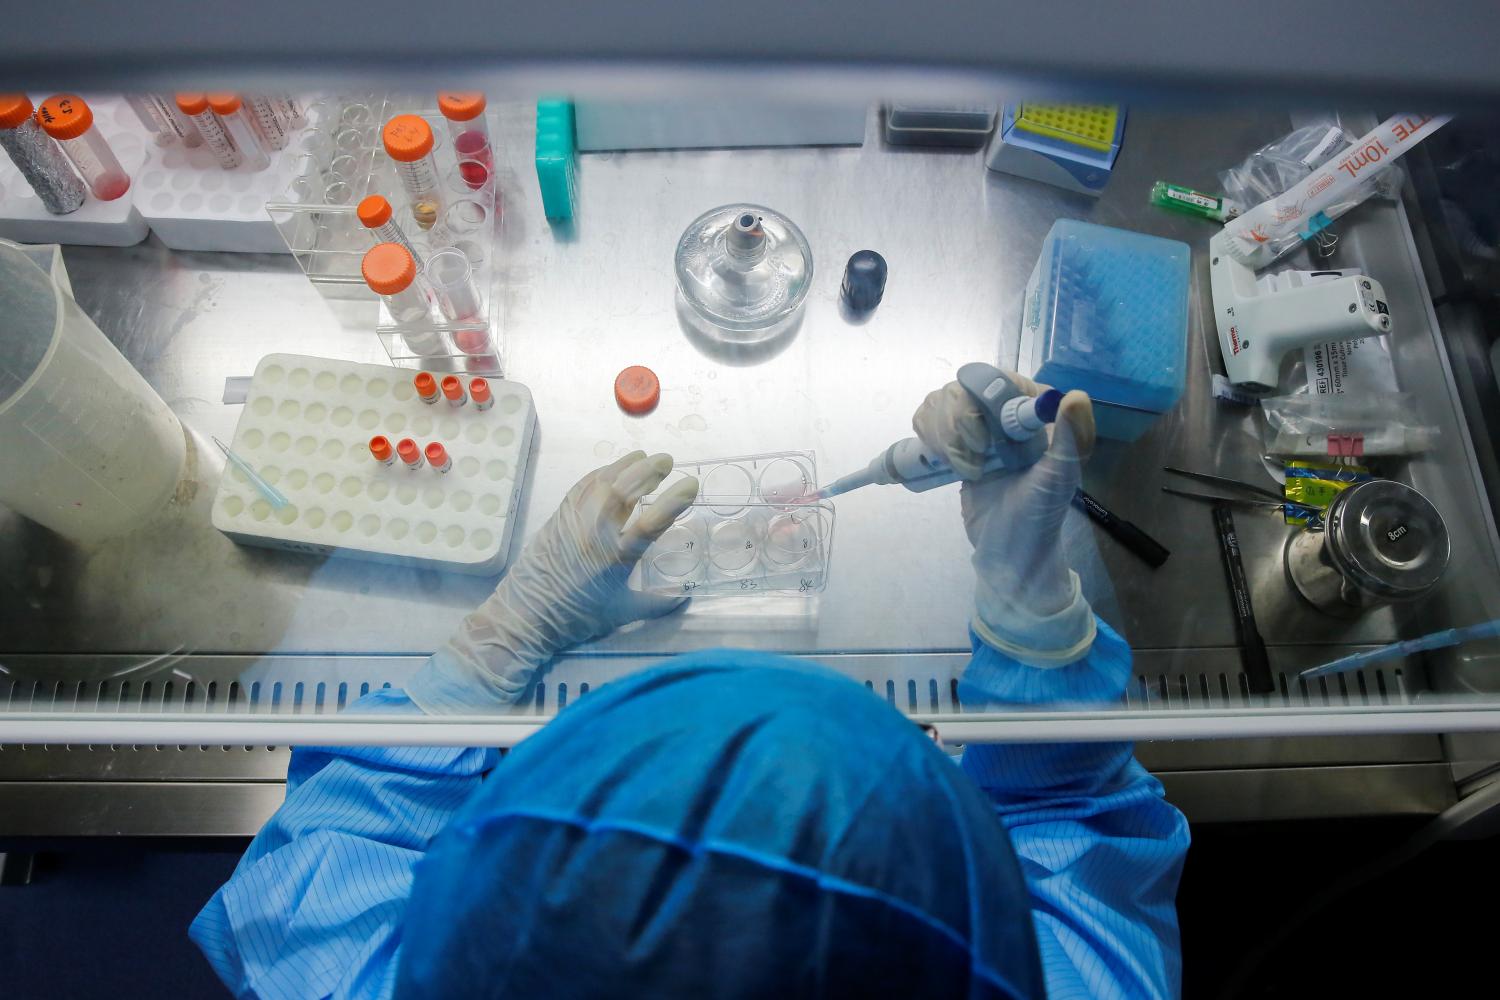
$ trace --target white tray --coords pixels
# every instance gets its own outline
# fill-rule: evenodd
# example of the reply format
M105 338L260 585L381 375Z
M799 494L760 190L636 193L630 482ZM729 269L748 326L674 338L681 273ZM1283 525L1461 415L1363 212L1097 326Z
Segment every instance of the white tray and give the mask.
M121 98L84 94L98 127L131 179L131 189L119 198L103 203L88 193L82 206L71 214L55 215L49 213L8 156L0 151L0 236L22 243L115 246L131 246L147 238L148 223L135 207L139 179L151 140L127 104Z
M221 168L206 144L190 149L180 143L150 148L145 166L132 175L137 209L165 245L175 250L200 251L287 253L288 249L266 209L266 202L283 199L304 155L299 141L304 131L294 130L286 149L270 153L270 166L260 171ZM309 128L318 124L310 119Z
M340 555L482 575L497 573L506 562L536 422L531 391L516 382L488 379L496 404L482 413L471 402L455 409L444 400L429 405L416 397L410 370L278 353L260 360L231 448L287 497L291 505L276 512L239 471L227 468L214 501L212 524L236 541L297 551ZM444 475L427 466L411 471L398 460L390 467L380 466L369 453L368 440L377 432L395 441L410 436L422 446L441 440L453 460L452 470Z

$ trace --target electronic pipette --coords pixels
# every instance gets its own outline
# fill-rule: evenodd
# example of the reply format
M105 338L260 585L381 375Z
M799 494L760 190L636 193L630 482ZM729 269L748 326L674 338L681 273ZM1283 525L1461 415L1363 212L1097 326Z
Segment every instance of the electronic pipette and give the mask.
M991 432L991 443L983 469L985 473L1026 468L1040 459L1047 447L1044 426L1055 421L1062 394L1052 388L1035 397L1027 396L995 366L973 362L958 369L957 380L978 405ZM914 492L922 492L961 479L938 453L928 450L917 437L900 440L875 457L866 468L835 481L808 499L826 499L872 484L900 484Z

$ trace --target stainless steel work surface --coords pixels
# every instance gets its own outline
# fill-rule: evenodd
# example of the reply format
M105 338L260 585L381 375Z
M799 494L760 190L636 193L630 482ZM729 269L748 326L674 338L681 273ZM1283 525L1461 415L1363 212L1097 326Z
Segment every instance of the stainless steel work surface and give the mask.
M1227 701L1240 695L1231 605L1207 507L1158 493L1166 463L1267 483L1251 413L1212 401L1208 377L1216 359L1204 256L1213 225L1149 207L1146 193L1158 177L1212 190L1215 172L1290 127L1275 114L1174 115L1132 112L1114 178L1098 200L984 169L983 154L886 148L873 113L864 147L600 154L581 158L577 223L553 227L541 218L526 108L504 108L502 329L507 375L532 389L540 422L522 508L522 533L533 532L582 473L638 447L700 459L785 449L812 450L824 481L854 469L909 430L912 410L965 361L1013 362L1021 292L1049 226L1070 217L1183 240L1195 248L1190 365L1184 401L1135 444L1103 444L1088 472L1086 488L1172 549L1170 562L1153 572L1075 514L1066 538L1095 607L1155 663L1145 685L1200 684L1208 653ZM219 402L225 376L248 374L273 351L382 362L371 304L325 300L286 256L171 253L154 240L130 249L65 249L77 301L180 415L190 432L193 481L182 502L129 536L79 548L14 516L0 515L0 649L12 656L0 707L66 705L57 686L115 680L196 686L295 682L297 656L421 654L438 647L496 580L237 546L210 526L208 511L223 462L206 440L231 435L240 409ZM739 645L815 654L859 676L870 656L963 656L973 583L956 487L915 495L896 487L873 487L838 499L831 580L819 599L698 600L683 612L609 637L583 652L651 656L711 645ZM1401 206L1371 203L1341 223L1340 266L1366 266L1389 294L1401 380L1424 397L1421 421L1441 429L1437 451L1411 466L1409 478L1439 506L1455 539L1453 565L1441 590L1418 606L1343 623L1300 603L1283 579L1281 546L1289 531L1274 514L1237 513L1257 617L1272 648L1296 646L1303 665L1365 645L1500 615L1500 574L1493 526L1478 491ZM687 331L675 311L671 256L682 229L704 209L735 200L770 205L797 222L810 239L817 268L803 323L788 336L757 348L730 348ZM841 314L837 290L847 256L866 247L883 253L891 270L884 302L865 323ZM621 414L610 391L617 371L637 362L655 369L663 385L661 407L645 418ZM566 659L554 677L590 676L607 658ZM1407 672L1401 698L1429 688L1429 678ZM387 660L397 683L419 657Z

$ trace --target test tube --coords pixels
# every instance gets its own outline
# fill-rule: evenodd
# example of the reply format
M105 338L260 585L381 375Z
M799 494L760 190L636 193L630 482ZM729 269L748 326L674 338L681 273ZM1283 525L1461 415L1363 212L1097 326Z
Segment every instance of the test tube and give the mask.
M227 93L214 93L206 96L210 107L223 124L235 146L239 149L243 167L250 171L258 171L270 167L270 160L238 95Z
M482 317L483 308L481 299L473 281L471 266L466 256L459 250L450 247L435 251L428 258L425 269L426 276L444 316L451 321L471 320Z
M451 407L458 408L463 407L467 401L467 396L461 380L457 376L450 375L444 377L441 381L441 391Z
M409 438L403 438L396 445L397 452L402 461L409 470L415 470L423 466L423 460L421 450L414 440Z
M179 138L175 129L161 108L152 101L150 95L142 94L124 94L124 99L141 123L153 136L154 142L159 146L170 145Z
M389 202L383 197L377 194L368 196L359 203L356 214L361 224L367 228L377 243L385 242L398 244L406 248L420 265L422 261L422 256L393 218L393 213Z
M413 218L423 231L430 229L441 215L443 206L438 173L432 154L434 142L432 130L426 121L417 115L405 114L394 117L386 125L382 134L384 148L392 161L409 199Z
M446 473L452 469L452 459L442 444L438 442L431 442L426 447L425 452L426 460L435 472Z
M446 121L448 132L458 161L460 174L470 189L477 190L487 185L493 173L493 154L485 115L486 99L480 92L445 92L438 95L438 107Z
M369 448L373 458L379 465L390 466L394 464L395 458L395 452L388 438L382 435L376 435L369 440Z
M277 151L284 149L288 145L289 139L288 129L277 112L273 99L265 95L246 95L244 99L258 135L268 150Z
M414 386L419 399L423 402L429 404L435 404L441 395L435 377L427 372L419 372L414 378Z
M233 169L241 163L241 154L220 120L212 113L206 95L194 93L180 93L175 96L175 102L180 111L189 117L196 128L203 142L213 154L220 166L225 169Z
M426 292L417 280L417 270L414 258L404 247L393 243L381 243L367 252L362 260L362 274L368 286L381 295L394 322L399 325L409 326L422 324L430 318L430 303Z
M57 144L43 132L34 117L34 105L24 94L0 94L0 143L49 213L61 215L78 210L85 198L85 189Z
M481 377L471 379L469 390L477 411L483 412L491 408L494 404L494 399L487 381Z
M307 126L307 117L301 103L288 94L278 93L272 97L278 115L289 129L299 129Z
M92 111L81 97L73 94L60 94L46 99L35 114L43 130L56 141L95 197L103 202L119 198L129 190L130 179L114 154L107 141L93 123Z
M178 136L186 148L196 148L203 145L203 139L192 119L181 110L174 97L157 94L149 94L148 97L164 111Z
M164 122L167 132L157 136L157 145L168 145L180 139L187 148L195 148L202 145L202 139L193 123L176 105L175 101L160 94L148 93L136 96L138 100L156 112L153 118L158 117ZM143 110L149 115L149 110L142 108L136 110L139 116Z

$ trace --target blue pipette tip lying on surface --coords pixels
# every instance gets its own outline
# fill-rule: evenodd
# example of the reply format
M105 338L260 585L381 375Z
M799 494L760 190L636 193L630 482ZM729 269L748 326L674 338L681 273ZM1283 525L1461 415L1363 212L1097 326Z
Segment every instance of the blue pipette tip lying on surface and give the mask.
M216 437L212 437L213 442L224 454L228 462L245 475L252 485L275 510L281 510L289 504L288 498L260 476L252 466Z
M1442 630L1414 639L1395 642L1373 650L1359 652L1300 672L1299 677L1305 680L1359 670L1374 663L1477 640L1500 637L1500 618L1479 624Z

